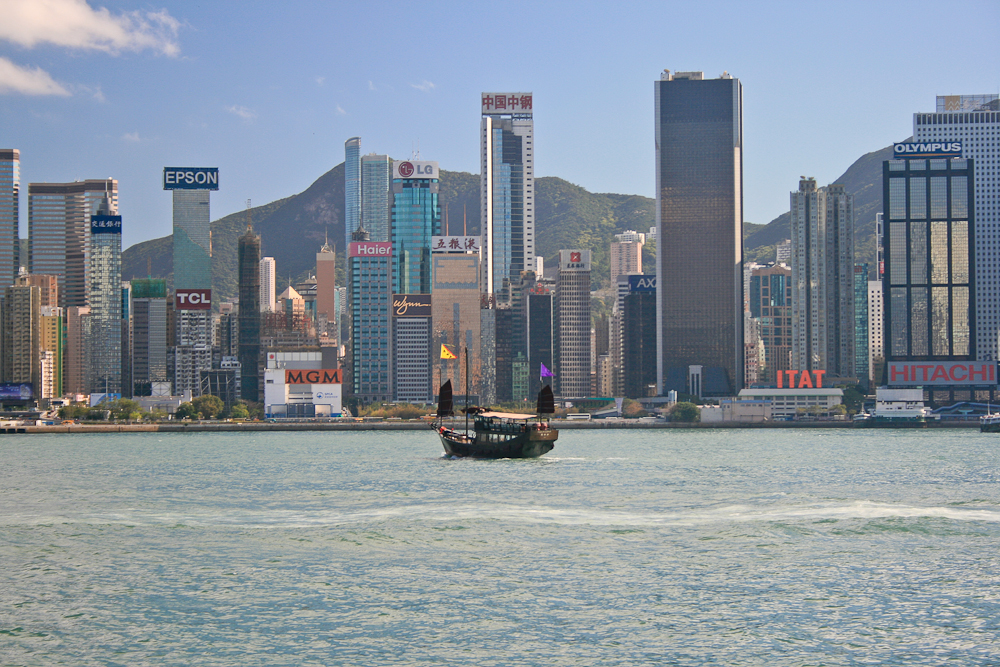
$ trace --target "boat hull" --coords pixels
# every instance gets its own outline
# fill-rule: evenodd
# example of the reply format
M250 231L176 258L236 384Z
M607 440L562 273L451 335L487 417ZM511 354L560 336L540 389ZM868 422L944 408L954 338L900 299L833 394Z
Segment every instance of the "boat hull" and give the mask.
M475 432L471 438L462 433L445 429L439 429L438 433L447 456L489 459L516 458L537 458L552 450L558 437L558 430L549 428L541 430L531 430L497 441L491 441L491 437L498 435L485 432Z

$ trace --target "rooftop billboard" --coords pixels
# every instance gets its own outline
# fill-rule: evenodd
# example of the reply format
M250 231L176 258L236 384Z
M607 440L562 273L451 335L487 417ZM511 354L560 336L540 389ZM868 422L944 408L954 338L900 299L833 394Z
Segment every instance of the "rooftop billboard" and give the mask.
M163 190L187 189L198 190L218 190L218 168L177 168L165 167L163 175Z
M362 258L373 257L391 257L392 253L392 244L389 242L372 242L351 242L349 245L349 257L358 257Z
M533 108L533 95L529 92L520 92L516 93L482 93L481 103L483 115L506 115L510 114L531 115Z
M952 362L940 361L918 362L904 362L890 361L887 365L888 383L889 387L938 386L995 386L997 382L996 361L964 361Z
M411 179L415 178L434 179L439 178L439 170L438 163L433 161L414 161L395 161L393 164L393 179Z
M962 158L962 141L946 141L944 142L919 142L897 143L893 145L894 159L916 159L939 158Z

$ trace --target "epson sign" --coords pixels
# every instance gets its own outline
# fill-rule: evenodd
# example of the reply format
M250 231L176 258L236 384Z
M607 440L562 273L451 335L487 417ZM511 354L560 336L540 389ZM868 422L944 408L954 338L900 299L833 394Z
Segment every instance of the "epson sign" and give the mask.
M962 141L948 141L946 142L924 142L894 143L893 148L893 159L957 158L962 157Z
M175 293L175 310L208 310L212 308L211 289L178 289Z
M191 189L196 190L218 190L218 168L175 168L165 167L163 177L163 190Z

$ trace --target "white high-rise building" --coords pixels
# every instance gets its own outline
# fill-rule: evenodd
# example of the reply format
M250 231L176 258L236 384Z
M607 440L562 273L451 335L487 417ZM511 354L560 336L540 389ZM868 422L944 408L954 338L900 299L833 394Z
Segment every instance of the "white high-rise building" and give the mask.
M532 93L483 93L481 97L481 158L482 292L490 294L502 292L505 283L514 284L519 283L521 272L535 267L533 107Z
M260 313L267 313L274 312L276 304L275 298L276 288L276 266L274 257L265 257L260 260Z
M883 316L884 318L882 280L880 278L875 280L869 280L867 293L868 305L869 341L869 380L877 385L882 379L875 376L875 358L884 358Z
M1000 96L994 94L937 96L935 113L915 113L913 124L914 141L962 141L963 157L973 159L975 172L975 217L974 221L975 251L976 354L979 361L1000 360L1000 276L995 272L1000 258L1000 146Z

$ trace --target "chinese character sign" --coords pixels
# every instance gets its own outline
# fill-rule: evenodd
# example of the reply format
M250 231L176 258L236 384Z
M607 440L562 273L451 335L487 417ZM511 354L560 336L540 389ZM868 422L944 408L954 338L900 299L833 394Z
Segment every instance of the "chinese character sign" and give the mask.
M483 93L481 102L482 106L482 114L504 114L531 115L533 110L532 93Z
M432 236L431 250L435 252L471 252L478 253L480 249L481 238L478 236Z

